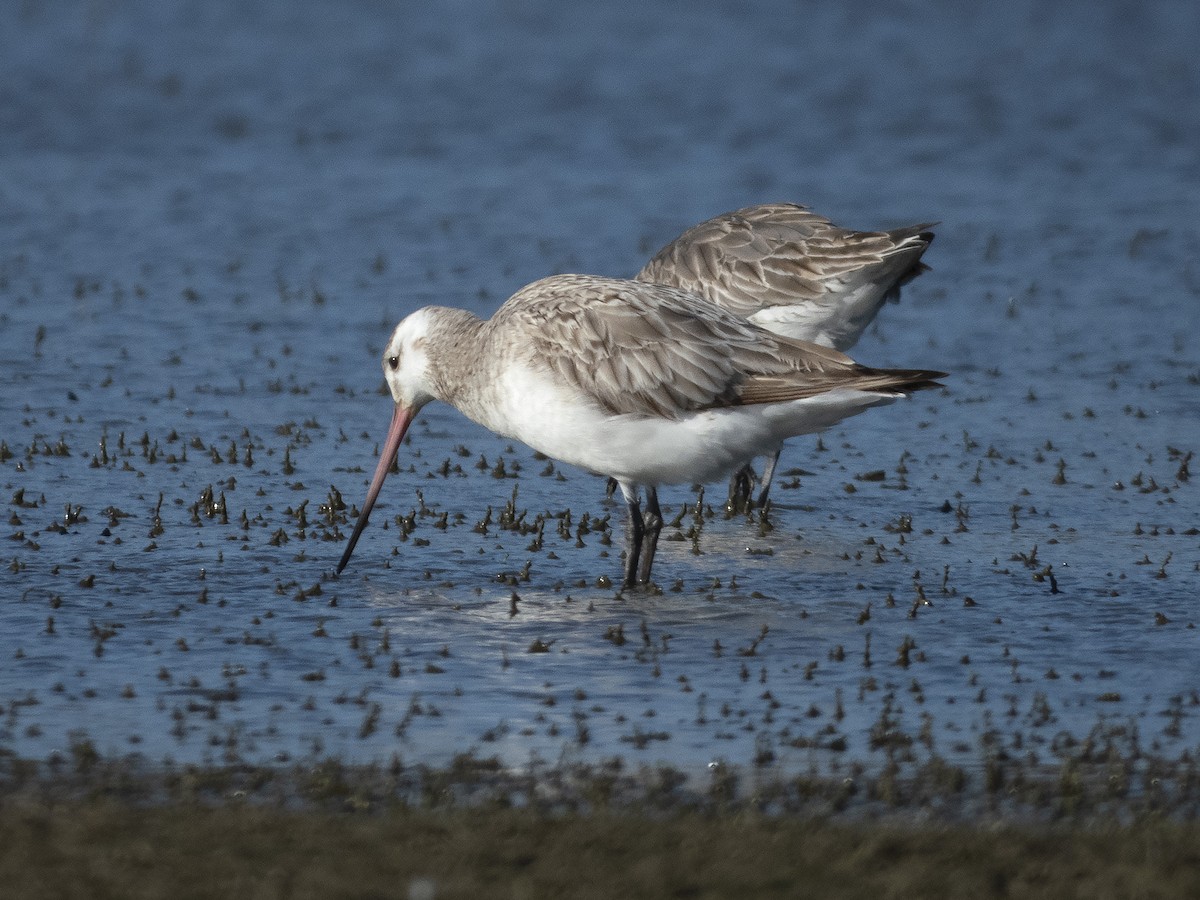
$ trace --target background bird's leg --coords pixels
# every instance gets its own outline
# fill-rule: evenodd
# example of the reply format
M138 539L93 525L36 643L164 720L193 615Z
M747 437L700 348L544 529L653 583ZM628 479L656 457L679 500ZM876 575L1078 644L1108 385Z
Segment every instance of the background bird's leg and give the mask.
M643 543L641 564L638 576L638 584L645 585L650 584L650 575L655 556L657 543L663 524L663 519L659 504L655 487L648 487L646 493L646 509L644 519Z
M765 508L776 468L780 458L782 449L781 445L768 460L762 474L761 483L761 489L757 501L757 507L760 509Z
M742 512L747 509L751 501L751 494L755 480L755 476L750 464L746 464L737 470L730 479L728 509L732 512Z

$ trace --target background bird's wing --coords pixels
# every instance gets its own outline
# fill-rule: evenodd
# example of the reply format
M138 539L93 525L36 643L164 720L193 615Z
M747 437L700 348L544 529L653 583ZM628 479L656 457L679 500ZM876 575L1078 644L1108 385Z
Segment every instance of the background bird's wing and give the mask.
M640 281L677 286L698 294L745 318L769 306L817 302L848 289L863 278L877 277L913 267L932 238L925 224L888 232L858 232L834 226L828 219L796 204L767 204L726 213L692 227L658 252L635 277Z

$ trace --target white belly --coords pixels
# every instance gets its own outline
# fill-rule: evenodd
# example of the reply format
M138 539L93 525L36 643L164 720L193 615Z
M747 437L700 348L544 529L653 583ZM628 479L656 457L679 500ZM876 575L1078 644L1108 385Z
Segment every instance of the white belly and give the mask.
M893 401L894 396L854 390L835 391L818 397L779 403L731 407L684 414L678 419L610 414L584 398L534 373L511 370L504 376L503 403L479 422L497 433L520 441L554 459L630 484L648 485L703 483L718 479L761 453L772 452L788 437L820 431L870 407Z

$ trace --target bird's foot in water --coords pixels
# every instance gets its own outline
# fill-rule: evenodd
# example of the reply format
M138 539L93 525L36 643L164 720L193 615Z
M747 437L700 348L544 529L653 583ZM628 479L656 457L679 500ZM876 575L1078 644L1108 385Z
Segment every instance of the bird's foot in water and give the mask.
M749 465L745 465L735 472L730 480L729 493L726 505L726 511L728 515L741 515L748 514L756 508L756 500L754 496L754 487L758 480L753 470Z

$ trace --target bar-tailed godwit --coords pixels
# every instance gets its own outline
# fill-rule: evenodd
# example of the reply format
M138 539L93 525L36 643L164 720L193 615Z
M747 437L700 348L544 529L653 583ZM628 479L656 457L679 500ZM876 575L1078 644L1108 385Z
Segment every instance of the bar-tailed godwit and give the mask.
M680 288L582 275L559 275L536 281L517 292L486 321L462 309L428 306L399 322L383 353L383 371L395 404L392 421L359 517L336 571L340 573L348 561L408 427L424 405L435 399L451 404L474 421L560 461L617 479L629 510L628 545L623 582L626 588L649 582L661 519L655 489L660 484L708 482L792 436L818 431L865 410L918 390L934 387L943 373L925 370L871 369L837 351L780 336ZM648 512L643 518L639 492L646 489Z
M780 203L754 206L719 215L689 229L659 251L634 278L640 281L681 287L771 331L844 351L853 346L887 300L898 300L900 288L928 268L919 261L933 238L933 222L886 231L864 232L840 228L826 218L796 204ZM756 505L764 507L782 447L775 447L764 469ZM731 502L739 506L748 503L752 470L740 470L731 488Z

